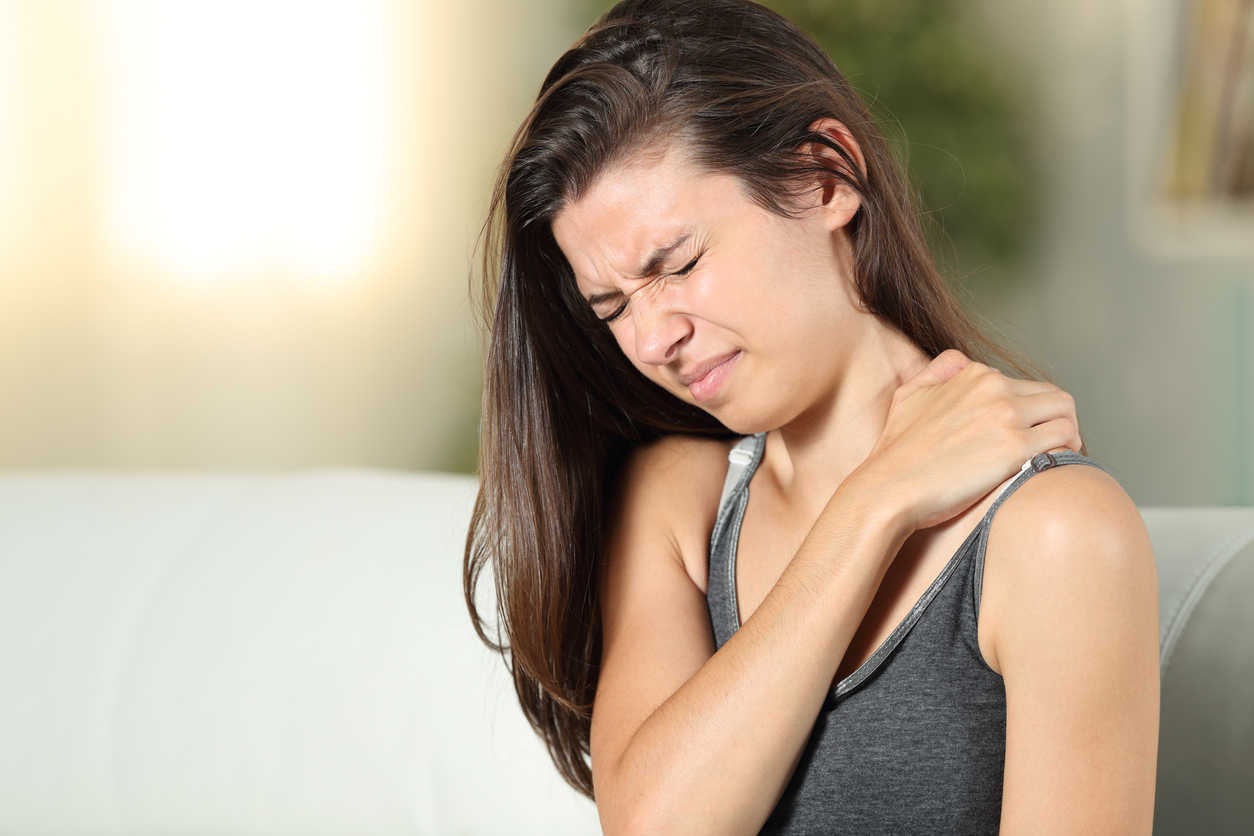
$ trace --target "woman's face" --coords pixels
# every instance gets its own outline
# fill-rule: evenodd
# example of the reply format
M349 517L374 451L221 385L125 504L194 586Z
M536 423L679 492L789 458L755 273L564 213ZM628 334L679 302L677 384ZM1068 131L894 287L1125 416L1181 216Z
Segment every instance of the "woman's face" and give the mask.
M567 204L551 224L556 239L573 270L581 293L609 327L626 356L647 377L685 401L699 405L733 430L744 433L772 429L789 423L832 397L868 315L860 309L853 286L851 246L845 226L857 210L858 197L836 185L813 190L810 208L798 218L783 218L750 200L738 177L704 171L675 148L658 157L639 158L611 169L579 200Z

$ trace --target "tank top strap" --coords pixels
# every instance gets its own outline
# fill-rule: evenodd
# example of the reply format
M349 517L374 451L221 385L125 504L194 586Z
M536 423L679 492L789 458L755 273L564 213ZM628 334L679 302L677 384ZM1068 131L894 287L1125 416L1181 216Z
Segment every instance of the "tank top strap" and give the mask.
M765 433L758 433L741 439L728 454L729 466L722 490L719 505L719 514L722 515L731 496L735 493L746 488L748 482L756 471L764 450L765 442Z
M1053 453L1041 453L1025 462L1018 475L1004 487L977 526L978 538L976 545L973 587L975 611L978 616L981 600L983 571L987 544L992 521L995 514L1005 501L1029 479L1037 474L1059 466L1078 464L1091 466L1109 474L1107 468L1098 462L1074 451L1067 450Z
M729 465L709 545L707 599L717 647L721 647L740 626L735 575L739 530L748 502L748 486L761 461L765 448L766 434L760 433L742 438L728 454ZM916 606L894 633L904 636L941 586L956 564L956 560L968 546L974 546L974 566L970 575L975 615L979 612L985 554L991 523L998 509L1019 487L1036 474L1062 465L1083 464L1108 472L1103 465L1078 453L1066 451L1057 453L1043 453L1025 462L1017 476L1004 487L951 563ZM883 650L890 651L895 644L890 638ZM851 675L842 685L852 686L855 675ZM863 665L872 671L876 665Z
M729 453L729 465L708 551L707 603L717 647L721 647L739 627L739 613L735 579L736 555L740 528L748 502L748 485L761 461L765 447L765 433L744 437Z

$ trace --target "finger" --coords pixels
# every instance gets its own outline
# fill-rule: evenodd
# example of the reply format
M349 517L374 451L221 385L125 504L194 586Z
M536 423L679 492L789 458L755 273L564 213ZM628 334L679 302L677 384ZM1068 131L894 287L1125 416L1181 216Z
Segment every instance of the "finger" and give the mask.
M953 377L963 369L971 365L972 361L956 349L949 349L942 352L930 361L928 366L902 385L898 390L898 395L903 396L923 388L937 385Z
M1059 387L1052 383L1012 378L1004 378L1006 387L1016 395L1027 396L1045 393L1055 393L1064 392Z
M1069 418L1059 418L1032 426L1026 433L1028 448L1025 459L1044 451L1069 450L1080 450L1081 443L1075 423Z
M1021 397L1016 404L1019 413L1028 427L1054 420L1064 418L1075 424L1076 420L1073 400L1069 394L1058 390L1053 390Z
M1064 444L1065 449L1078 453L1083 451L1083 441L1077 429L1070 440Z
M936 378L936 382L943 382L951 378L961 370L972 364L972 360L956 349L947 349L936 356L929 364L925 371L930 373Z

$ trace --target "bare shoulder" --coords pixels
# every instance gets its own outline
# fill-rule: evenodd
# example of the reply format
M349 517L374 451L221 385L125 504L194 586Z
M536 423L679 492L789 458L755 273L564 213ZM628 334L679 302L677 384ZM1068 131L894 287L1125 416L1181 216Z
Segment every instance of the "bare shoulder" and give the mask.
M611 555L640 552L659 553L657 538L668 539L668 551L682 561L685 570L704 593L706 579L706 550L728 464L728 452L736 442L673 434L632 451L619 477L615 498Z
M1009 497L992 522L986 553L980 644L993 668L1000 669L999 649L1019 635L1039 634L1042 619L1065 619L1071 627L1098 627L1097 620L1124 615L1144 620L1151 611L1156 631L1157 581L1152 549L1144 524L1134 503L1113 477L1096 468L1080 464L1057 467L1034 476Z
M602 655L591 733L594 771L608 769L646 718L700 668L715 650L705 597L707 546L731 443L674 435L635 450L623 465L617 482L607 554L600 568L599 589L602 629Z
M1057 552L1059 560L1074 557L1075 547L1089 546L1088 552L1114 560L1128 559L1140 562L1149 554L1136 549L1120 548L1116 546L1148 545L1148 537L1141 516L1130 498L1114 478L1098 468L1077 464L1058 467L1036 475L1023 484L1000 509L993 525L999 541L1016 547L1010 552L1034 556L1033 566L1050 558L1037 552Z
M996 551L1001 560L1025 564L1017 567L1020 571L1050 575L1060 568L1081 569L1066 563L1080 559L1086 564L1127 562L1134 565L1109 567L1129 569L1148 562L1152 568L1152 553L1144 524L1135 505L1115 479L1097 468L1079 464L1054 468L1027 480L1005 503L996 516L990 534L990 551Z
M1042 824L1057 833L1147 833L1151 832L1159 709L1158 600L1155 565L1148 536L1136 506L1113 478L1093 466L1067 465L1034 475L1007 499L992 523L987 546L983 601L979 617L979 643L986 662L1003 677L1006 699L1006 752L1001 833L1041 832Z

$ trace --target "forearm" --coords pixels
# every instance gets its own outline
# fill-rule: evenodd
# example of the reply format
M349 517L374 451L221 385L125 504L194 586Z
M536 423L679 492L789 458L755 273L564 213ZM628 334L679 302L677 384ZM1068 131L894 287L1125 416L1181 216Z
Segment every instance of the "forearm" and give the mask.
M975 363L943 378L937 375L948 351L894 393L885 426L869 456L844 479L776 583L740 629L717 653L708 643L709 619L696 574L674 542L659 543L678 527L656 524L670 509L646 501L653 491L664 491L670 504L680 502L662 468L641 466L642 473L619 507L625 510L617 541L624 549L603 565L603 654L591 738L595 787L606 833L756 833L780 797L798 761L833 680L893 558L912 532L948 521L1001 484L1030 453L1076 442L1069 398L1047 385L1009 379Z
M835 494L770 593L732 638L640 725L616 759L608 763L595 760L598 803L606 833L756 833L782 793L796 765L840 663L892 559L909 533L902 514L886 498L859 489L851 482Z

